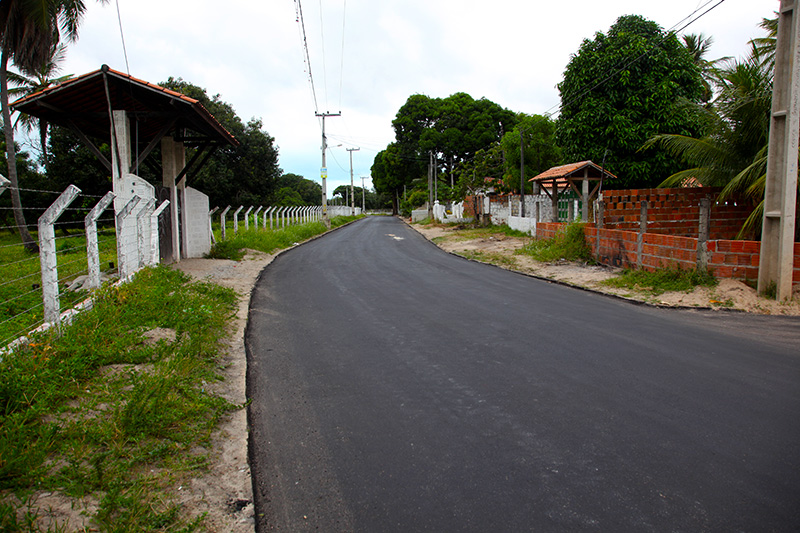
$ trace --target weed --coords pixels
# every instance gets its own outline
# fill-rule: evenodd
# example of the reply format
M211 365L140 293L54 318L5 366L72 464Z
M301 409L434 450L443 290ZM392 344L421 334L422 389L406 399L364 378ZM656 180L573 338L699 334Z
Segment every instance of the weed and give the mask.
M766 298L775 300L777 297L777 285L775 281L770 281L763 292L763 296Z
M104 531L197 530L201 520L186 521L165 489L207 465L204 449L219 418L234 406L209 392L204 384L218 379L216 357L237 300L234 291L208 283L192 282L188 276L163 266L141 270L130 284L98 290L94 308L78 316L72 326L64 330L61 338L49 333L37 336L31 345L8 354L0 361L0 488L20 498L34 488L76 496L92 495L101 502L94 520ZM20 523L8 511L7 495L0 503L0 519L5 531L35 531L35 509L29 514L32 525ZM175 329L175 342L152 344L144 342L143 332L154 327Z
M585 224L573 223L566 226L554 237L550 239L534 240L515 253L528 255L541 262L553 262L562 260L569 261L579 261L589 263L594 263L591 250L585 239L584 228Z
M459 253L466 258L492 264L507 267L512 267L516 266L516 262L515 258L501 253L495 253L478 250L466 250Z
M718 281L712 276L706 273L702 273L696 270L685 270L678 268L663 268L655 271L639 270L625 270L617 277L602 281L603 284L615 287L644 290L654 295L658 295L670 291L691 291L697 286L715 287Z
M206 258L215 259L227 259L236 261L240 261L244 257L244 253L240 248L236 247L232 241L227 240L225 241L220 241L214 244L208 254L205 255Z

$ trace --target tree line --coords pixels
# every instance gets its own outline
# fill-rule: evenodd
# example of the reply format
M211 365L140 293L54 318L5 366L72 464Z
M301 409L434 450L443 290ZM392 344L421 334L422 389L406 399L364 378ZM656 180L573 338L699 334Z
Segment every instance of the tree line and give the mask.
M402 197L414 199L415 207L427 200L427 186L428 167L432 167L441 200L456 200L490 186L497 190L518 193L524 185L529 193L531 184L520 184L522 166L528 179L553 166L590 159L615 175L603 186L614 189L698 185L724 187L722 199L734 197L750 200L756 208L744 231L752 231L760 225L765 176L777 19L764 19L759 26L766 34L750 40L747 57L706 59L713 38L701 35L677 35L638 15L619 17L606 33L598 31L592 38L585 38L566 66L563 78L559 84L560 110L557 117L513 112L485 99L476 100L462 92L441 99L419 94L411 95L392 120L396 139L374 157L372 171L376 190L392 195L396 212L403 207Z

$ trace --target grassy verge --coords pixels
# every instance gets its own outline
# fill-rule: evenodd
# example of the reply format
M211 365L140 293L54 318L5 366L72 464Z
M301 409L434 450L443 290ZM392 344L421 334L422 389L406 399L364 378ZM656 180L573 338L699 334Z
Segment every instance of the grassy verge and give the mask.
M183 516L169 494L174 487L206 465L211 433L221 415L235 406L207 391L207 384L219 379L216 358L237 299L234 292L209 283L192 282L187 275L161 266L140 271L131 283L98 291L93 309L84 313L59 338L53 334L39 335L29 347L4 355L0 364L0 531L39 531L34 518L45 510L32 507L33 495L43 490L70 498L86 498L98 506L92 522L99 531L194 531L200 522ZM160 332L161 340L153 340L153 332Z
M617 277L603 281L602 284L613 287L630 289L649 293L656 296L666 292L674 291L691 292L696 286L715 287L719 282L713 277L706 273L701 273L695 270L684 270L675 268L659 269L653 272L642 270L625 270Z
M244 249L251 249L268 253L272 253L277 250L287 248L293 245L325 232L327 227L321 222L313 222L300 225L295 225L273 230L253 229L239 231L239 233L225 241L221 241L221 235L216 236L218 241L212 249L208 257L240 260ZM335 217L331 219L331 227L334 228L364 217L360 216ZM232 228L226 230L228 236L233 235Z
M0 284L0 346L26 333L43 322L40 258L38 254L32 254L24 249L17 234L5 234L0 237L0 262L3 274ZM73 236L57 237L57 249L58 273L61 287L60 296L61 310L68 309L87 297L85 291L66 291L66 283L87 272L85 236L78 234ZM116 239L113 230L102 230L99 239L100 263L101 269L110 270L109 264L116 264Z
M527 255L540 262L577 261L588 263L594 263L591 250L585 239L583 228L585 224L573 223L568 225L552 239L533 240L516 253Z

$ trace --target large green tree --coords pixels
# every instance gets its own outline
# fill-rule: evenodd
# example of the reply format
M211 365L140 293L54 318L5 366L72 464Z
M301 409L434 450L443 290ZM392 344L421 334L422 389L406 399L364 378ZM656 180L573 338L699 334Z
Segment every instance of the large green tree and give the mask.
M231 105L221 100L219 94L209 97L205 90L182 79L170 77L162 86L199 100L203 105L241 144L237 147L227 146L217 149L190 184L208 195L211 205L222 206L230 204L255 205L267 203L278 188L278 181L282 173L278 163L278 150L274 143L274 139L263 128L263 124L260 119L252 119L246 123L242 121Z
M499 141L504 131L509 131L517 124L517 117L515 113L485 98L476 100L468 94L462 92L443 98L433 98L423 95L412 95L398 111L392 124L395 131L397 149L402 157L422 162L419 166L418 172L424 175L429 152L434 154L438 168L448 173L463 161L470 159L479 151Z
M678 169L678 161L668 153L638 151L646 140L660 133L672 133L695 136L703 132L704 121L688 102L700 103L704 97L704 87L700 69L690 53L673 34L664 32L656 23L635 15L621 16L605 35L599 31L593 39L586 39L567 65L563 80L558 86L561 97L561 109L556 132L559 145L563 147L565 161L593 160L598 163L605 159L607 168L619 178L607 184L612 187L653 187Z
M320 205L322 190L320 183L305 178L299 175L292 173L284 173L278 180L277 186L278 190L288 188L297 192L302 200L302 205Z
M374 187L378 193L389 195L392 200L392 211L394 215L399 214L399 197L405 186L411 185L414 179L418 177L421 166L419 161L413 155L405 157L396 143L390 143L387 148L376 155L371 170Z
M54 55L61 40L73 41L77 39L79 25L85 11L85 3L81 0L2 0L0 4L0 83L0 102L5 139L8 170L8 178L11 183L11 196L15 221L21 238L26 249L33 251L39 249L27 228L18 189L18 174L16 166L16 150L9 107L8 78L8 66L10 61L19 68L28 72L37 71Z
M531 184L527 181L540 173L562 162L561 150L555 143L555 122L548 117L539 115L528 115L520 113L518 117L519 122L513 130L506 133L501 141L501 145L505 158L505 165L503 181L507 188L518 192L520 187L521 171L521 161L524 157L526 192L531 192Z

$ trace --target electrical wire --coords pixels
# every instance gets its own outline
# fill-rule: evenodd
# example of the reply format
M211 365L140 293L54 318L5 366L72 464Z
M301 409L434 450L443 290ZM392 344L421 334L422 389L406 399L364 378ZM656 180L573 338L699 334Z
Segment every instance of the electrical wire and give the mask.
M116 8L119 28L123 50L124 57L125 61L127 74L130 76L130 71L128 57L127 52L122 25L120 9L119 4L119 0L116 0Z
M346 9L346 0L343 0L342 27L342 37L341 54L340 73L339 96L339 108L341 111L343 80L343 70L344 58L345 36Z
M322 0L319 0L319 4L320 28L322 47L323 79L323 85L325 96L326 109L329 109L328 101L327 78L326 58L325 53L325 45L324 30L323 15Z
M318 113L319 108L312 72L307 38L304 21L301 3L300 0L295 0L297 22L299 26L304 53L304 61L307 67L308 77L312 93L315 113Z

